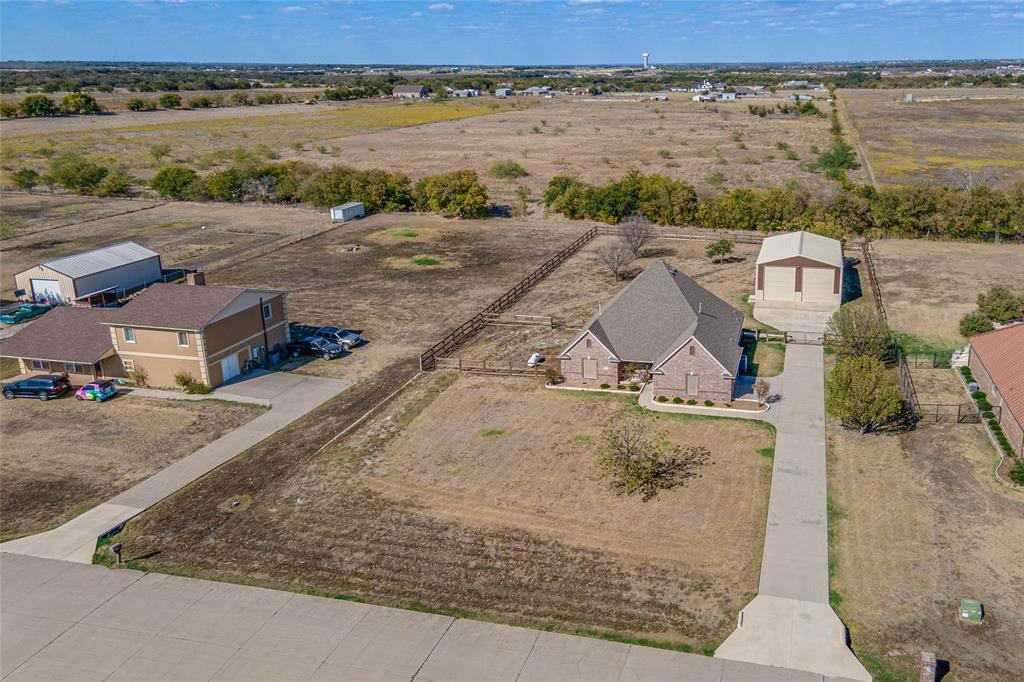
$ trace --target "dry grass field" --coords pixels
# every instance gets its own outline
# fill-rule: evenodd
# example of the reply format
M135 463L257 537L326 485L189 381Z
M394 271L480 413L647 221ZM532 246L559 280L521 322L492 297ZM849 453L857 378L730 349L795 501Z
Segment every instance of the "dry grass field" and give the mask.
M1020 560L1020 549L1024 544L1024 495L998 484L993 473L999 457L980 425L923 423L910 433L861 435L831 426L829 461L830 498L835 539L832 556L836 567L831 587L842 596L839 612L850 629L853 643L862 658L914 680L921 651L932 651L951 666L948 679L982 681L1019 681L1024 659L1020 645L1020 625L1024 620L1024 567ZM984 624L973 626L958 621L960 598L978 598L987 610ZM944 377L950 384L957 379L947 370L928 370L935 385ZM953 388L928 385L928 395L953 394Z
M141 516L122 537L130 556L161 552L144 563L151 568L356 596L394 604L417 604L511 622L623 633L694 646L715 645L733 629L736 612L756 589L771 462L757 450L772 447L773 435L759 424L737 421L661 415L656 424L673 443L707 445L713 454L701 477L648 502L616 496L607 483L596 479L594 457L601 429L629 402L609 396L553 392L534 380L460 378L436 372L421 378L379 413L321 453L294 463L272 482L254 490L248 476L258 462L237 461ZM243 496L252 502L243 512L224 512L223 500Z
M915 240L880 240L871 243L875 265L889 324L894 331L907 337L905 345L908 350L949 350L965 343L958 330L960 317L976 308L976 295L994 285L1003 285L1024 295L1024 246L1011 244L976 244Z
M931 181L946 185L952 182L951 170L985 171L990 174L992 185L1005 186L1024 180L1024 95L1011 89L965 89L889 90L844 90L839 92L839 102L855 129L852 134L865 148L879 183L901 184L919 181ZM918 100L912 103L902 102L905 92L912 92Z
M121 396L101 404L77 401L71 396L48 402L26 399L3 401L0 407L0 432L3 444L0 453L0 537L6 539L51 528L109 498L257 416L262 408L219 401L190 402Z

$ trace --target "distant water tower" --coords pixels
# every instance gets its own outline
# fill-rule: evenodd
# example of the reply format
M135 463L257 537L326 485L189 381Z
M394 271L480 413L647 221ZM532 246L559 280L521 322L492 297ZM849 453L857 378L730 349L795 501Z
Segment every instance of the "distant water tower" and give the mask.
M647 71L650 67L649 60L649 53L645 52L643 54L642 52L643 65L643 69Z

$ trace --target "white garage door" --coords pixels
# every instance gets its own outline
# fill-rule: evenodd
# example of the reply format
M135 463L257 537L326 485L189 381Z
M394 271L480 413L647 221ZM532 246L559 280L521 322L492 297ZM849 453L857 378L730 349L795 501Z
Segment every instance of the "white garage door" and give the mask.
M239 375L239 365L237 355L233 354L228 357L221 360L222 382L225 382Z
M804 268L802 275L803 300L807 302L832 302L834 298L834 270L823 268Z
M795 301L796 267L765 266L764 271L764 299L778 301Z
M62 299L58 280L40 279L30 279L33 297L36 302L60 302Z

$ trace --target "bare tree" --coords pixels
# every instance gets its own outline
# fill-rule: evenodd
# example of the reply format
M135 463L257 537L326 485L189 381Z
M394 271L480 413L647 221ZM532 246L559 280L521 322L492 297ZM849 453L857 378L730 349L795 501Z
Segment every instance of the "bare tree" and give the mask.
M242 196L244 201L255 201L261 203L272 202L276 200L276 177L268 175L258 178L249 178L244 181L242 187Z
M682 447L664 440L666 434L655 431L649 418L642 414L622 413L616 422L605 430L603 435L604 447L598 458L599 477L603 479L611 479L611 485L618 494L641 494L643 501L648 501L657 495L658 491L685 485L688 480L700 476L700 469L710 460L710 452L702 446Z
M605 245L598 249L597 256L600 263L607 267L617 280L621 278L625 270L635 258L632 252L622 241L618 241Z
M638 216L630 216L623 220L619 225L618 231L620 240L630 251L634 258L640 257L641 252L644 246L654 238L654 232L649 221L645 218Z
M974 170L964 169L954 169L950 171L953 183L962 190L969 193L976 187L987 184L994 179L994 174L991 168L982 168Z
M764 404L770 392L770 384L763 379L759 379L754 383L753 388L754 392L760 404Z

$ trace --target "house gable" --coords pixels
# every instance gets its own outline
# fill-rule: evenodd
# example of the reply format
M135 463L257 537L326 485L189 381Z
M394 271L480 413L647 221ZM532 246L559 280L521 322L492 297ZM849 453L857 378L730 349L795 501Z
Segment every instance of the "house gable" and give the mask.
M734 378L734 372L725 367L699 340L691 336L651 369L652 373L665 373L664 368L668 366L678 366L693 365L695 356L710 359L721 371L722 375L730 378ZM688 355L688 350L691 346L695 348L696 352L694 356Z

